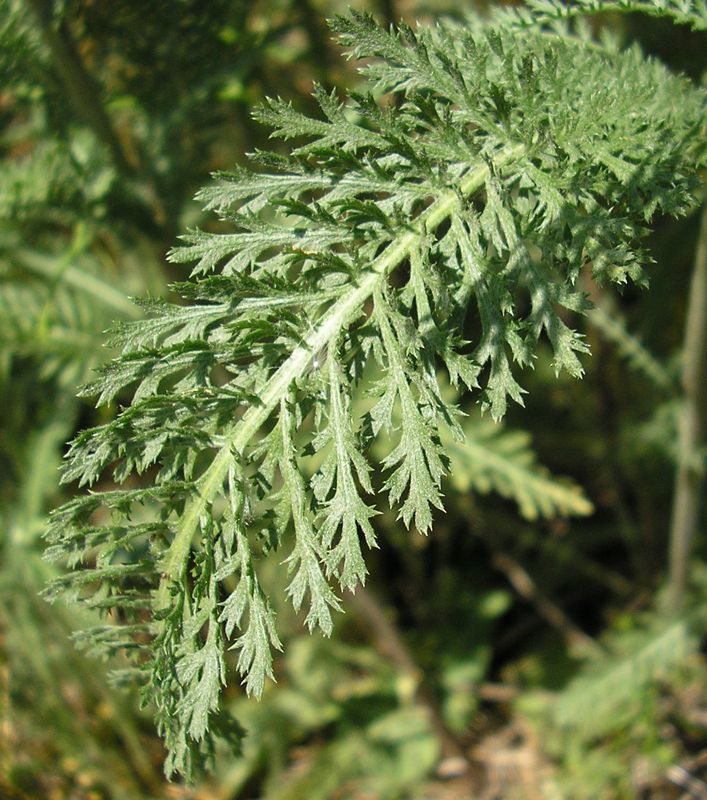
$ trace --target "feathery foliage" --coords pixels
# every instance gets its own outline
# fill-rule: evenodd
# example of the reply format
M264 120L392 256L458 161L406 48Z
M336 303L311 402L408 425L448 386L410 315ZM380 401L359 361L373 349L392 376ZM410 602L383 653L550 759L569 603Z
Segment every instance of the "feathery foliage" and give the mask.
M530 520L560 516L584 516L593 513L592 504L577 485L550 475L537 463L526 431L509 430L487 419L471 419L463 425L464 438L461 442L444 433L442 439L450 464L450 487L461 492L475 491L484 494L493 491L504 497L514 500L521 515Z
M683 617L666 621L658 619L653 625L653 630L632 631L630 636L625 633L620 641L623 651L614 647L613 659L593 665L591 669L586 670L563 691L553 706L553 714L556 725L579 729L584 736L595 736L612 727L616 728L630 715L631 705L639 704L647 687L670 675L696 648L695 624L698 620Z
M219 711L219 695L226 680L224 649L235 648L247 693L258 696L272 671L272 651L281 648L273 608L258 578L258 557L274 549L282 552L292 579L287 592L310 626L330 632L339 589L352 589L366 578L364 547L375 547L371 440L384 434L391 445L380 461L386 495L404 523L425 534L442 504L441 485L448 468L447 437L463 437L456 407L444 398L436 373L443 369L452 384L474 392L495 420L503 417L509 401L524 402L518 367L531 365L539 337L548 338L556 368L579 378L587 346L570 321L589 306L577 283L585 268L602 282L643 281L647 259L639 244L654 214L683 214L692 202L704 114L704 94L633 48L624 52L573 33L562 21L564 4L546 2L535 15L503 15L485 29L447 25L385 31L365 14L336 19L340 40L363 66L369 89L341 101L334 91L314 90L322 114L312 119L280 99L271 99L256 114L277 136L294 142L289 156L255 153L256 170L222 174L199 198L230 227L230 232L192 231L171 254L173 262L194 264L191 279L176 286L186 304L149 302L147 320L123 323L112 339L123 354L103 367L85 394L123 405L115 420L79 434L67 454L63 480L102 489L73 499L54 512L48 536L51 555L76 567L49 587L49 595L66 592L102 609L116 609L123 624L87 631L86 641L105 653L128 647L136 652L145 703L153 703L169 752L165 771L187 773L213 750L213 735L233 732ZM352 396L364 384L372 402L362 419L352 415ZM314 454L318 470L307 482L299 459ZM544 510L539 501L526 498L526 514ZM575 11L595 11L610 5L579 3ZM682 14L700 6L678 3ZM567 497L554 505L573 510Z
M657 17L669 18L679 24L686 25L697 31L707 30L707 3L703 0L573 0L567 3L560 0L528 0L523 6L502 10L501 15L510 14L522 25L532 27L542 24L552 24L575 18L581 15L600 13L620 13L639 12Z

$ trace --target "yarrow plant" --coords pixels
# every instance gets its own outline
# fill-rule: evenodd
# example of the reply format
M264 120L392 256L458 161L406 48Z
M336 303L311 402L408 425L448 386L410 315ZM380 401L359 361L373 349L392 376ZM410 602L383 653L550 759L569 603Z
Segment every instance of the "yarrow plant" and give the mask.
M404 524L426 534L442 504L442 481L448 465L440 434L462 436L457 409L439 383L444 380L474 395L496 420L504 415L509 399L523 404L520 368L531 365L541 336L551 344L555 368L580 377L587 346L570 321L589 307L578 280L588 270L601 283L643 282L647 258L639 244L655 214L682 214L694 205L698 168L703 162L704 92L633 48L621 50L615 41L594 39L581 14L616 9L665 14L704 30L707 24L704 2L619 3L542 1L497 13L488 21L383 30L369 16L353 13L332 23L350 57L362 59L366 88L342 101L334 91L314 90L322 113L313 119L277 98L258 110L255 117L293 145L288 156L259 152L252 157L254 167L220 175L198 198L228 226L229 232L191 232L171 254L171 261L194 264L191 279L175 286L185 302L145 301L146 319L124 324L112 336L123 355L104 366L84 392L106 405L132 397L112 421L81 433L70 446L62 479L89 486L105 475L120 487L79 495L54 512L48 536L50 557L67 560L71 569L47 590L50 597L66 593L110 614L109 624L82 633L83 641L98 652L133 651L144 702L153 704L168 751L166 772L186 774L232 725L219 714L219 695L227 680L224 650L234 648L247 693L259 696L272 672L272 651L281 648L275 616L258 577L258 562L265 552L278 551L291 578L287 591L295 609L305 608L308 628L331 633L340 590L356 588L366 577L364 549L377 546L373 520L384 493ZM364 388L368 399L363 414L353 414L353 400ZM374 466L373 440L388 448ZM383 473L382 489L374 491L373 469ZM305 473L302 456L311 454L314 474Z

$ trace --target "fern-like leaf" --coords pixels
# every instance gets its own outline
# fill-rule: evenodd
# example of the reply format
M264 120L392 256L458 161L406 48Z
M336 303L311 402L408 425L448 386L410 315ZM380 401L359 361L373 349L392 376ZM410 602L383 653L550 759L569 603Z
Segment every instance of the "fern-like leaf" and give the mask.
M114 337L124 353L104 368L90 390L104 402L126 403L114 421L80 434L67 456L64 479L90 485L106 474L129 487L82 496L55 512L49 534L55 555L68 554L77 567L53 587L118 610L142 632L133 640L142 660L145 702L153 702L170 752L166 771L189 772L195 760L209 754L224 673L223 649L235 646L246 689L257 696L273 672L271 651L280 647L274 615L258 576L258 558L273 547L284 549L293 578L288 592L297 608L308 598L307 623L329 633L336 588L352 588L365 577L364 547L375 546L368 446L372 435L391 443L381 459L387 495L405 524L426 532L442 503L441 486L448 464L443 441L449 430L460 434L456 410L441 394L436 372L444 367L452 381L473 390L495 418L502 416L509 400L522 401L520 367L531 364L538 337L548 337L557 367L579 376L585 345L570 323L586 304L576 282L585 266L601 281L641 280L644 258L638 244L653 213L680 213L690 206L696 166L703 157L695 132L704 118L704 93L633 50L621 52L540 25L522 31L510 20L482 30L449 25L383 31L369 16L354 14L335 23L352 55L366 59L367 91L345 99L317 89L321 115L311 119L281 100L271 100L258 114L282 138L299 140L290 157L258 154L259 171L224 174L201 198L232 227L227 233L191 232L170 258L195 264L190 282L178 285L186 304L151 303L148 321L124 324ZM372 407L362 420L351 417L351 394L374 373ZM309 486L300 471L300 455L314 452L317 468ZM155 485L134 489L135 474L148 473ZM466 324L475 338L464 342Z

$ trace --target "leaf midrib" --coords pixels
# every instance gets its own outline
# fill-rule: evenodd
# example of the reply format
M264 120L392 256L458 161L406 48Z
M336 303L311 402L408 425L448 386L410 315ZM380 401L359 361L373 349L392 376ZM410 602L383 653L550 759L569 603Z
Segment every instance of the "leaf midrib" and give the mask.
M416 244L429 232L434 230L460 206L462 198L470 196L483 186L489 174L488 166L484 164L472 167L460 183L458 189L452 189L444 193L419 216L413 228L394 239L380 256L375 259L357 287L332 306L313 330L269 379L262 390L259 404L251 406L239 420L224 434L225 442L209 466L197 481L196 491L187 504L171 544L162 561L160 570L161 578L156 594L156 609L164 609L169 603L169 586L181 575L186 563L192 540L198 528L200 519L221 489L235 452L242 452L269 417L294 380L304 372L311 357L336 338L339 332L359 314L365 302L390 272L409 256ZM522 155L525 149L521 143L504 147L493 158L494 166L501 170Z

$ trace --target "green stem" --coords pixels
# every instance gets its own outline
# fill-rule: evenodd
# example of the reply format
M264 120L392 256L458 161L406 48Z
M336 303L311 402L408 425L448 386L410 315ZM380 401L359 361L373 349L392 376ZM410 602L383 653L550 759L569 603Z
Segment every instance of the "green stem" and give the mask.
M47 0L27 0L27 4L33 12L42 35L51 53L54 66L59 74L69 99L75 110L91 128L96 135L108 148L115 166L123 176L134 176L134 169L128 160L101 101L97 85L86 69L65 22L61 21L57 22L53 17L52 4Z
M323 22L320 13L313 8L309 0L294 0L294 6L300 17L303 26L309 39L310 49L319 68L320 74L320 83L326 88L330 88L330 77L332 69L332 56L329 38L329 32Z
M98 277L76 266L63 266L54 259L30 250L19 250L16 254L17 260L27 269L52 281L64 283L91 296L107 307L124 316L131 318L138 318L143 315L139 308L120 291L110 284Z
M400 22L401 16L398 12L395 0L379 0L379 10L382 15L386 25L391 26L391 25L395 26Z
M53 65L65 90L69 103L109 151L114 167L123 178L131 180L141 179L142 184L133 186L138 195L149 207L153 221L163 236L171 238L174 224L174 213L170 216L163 200L168 194L157 174L137 141L133 142L135 158L130 158L119 138L102 101L100 87L86 67L66 21L55 17L51 0L27 0L27 4L33 13L42 36L50 52Z
M258 404L250 407L239 421L225 433L226 442L198 481L196 492L187 504L172 542L161 564L162 579L156 595L156 608L165 608L169 601L169 585L180 577L185 567L192 541L202 515L221 490L234 454L243 452L257 432L270 416L295 379L304 373L313 353L318 352L335 339L341 330L361 314L365 301L372 296L390 272L407 258L428 232L436 230L462 204L462 198L472 195L484 185L489 173L487 165L480 165L470 170L456 189L446 191L420 215L414 227L397 237L372 263L359 285L333 305L302 344L297 347L263 387ZM523 145L514 145L503 149L495 158L495 165L500 168L517 158L524 150Z
M683 376L684 402L679 431L679 451L670 535L670 567L668 583L668 609L675 613L683 606L687 587L690 555L699 524L700 500L703 477L700 462L700 453L707 427L707 300L707 205L703 210L688 301L683 359Z

